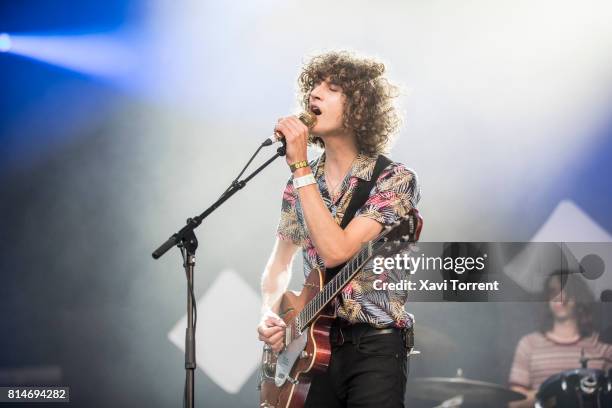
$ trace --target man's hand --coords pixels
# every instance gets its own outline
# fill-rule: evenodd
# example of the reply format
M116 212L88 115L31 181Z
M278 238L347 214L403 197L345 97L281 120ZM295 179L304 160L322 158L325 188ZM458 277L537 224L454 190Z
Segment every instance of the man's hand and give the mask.
M284 348L284 337L286 325L284 321L276 314L269 310L263 314L261 321L257 328L259 336L259 340L263 341L270 346L274 352L278 353Z
M309 133L308 127L301 122L296 116L288 116L290 117L280 118L274 129L283 135L286 142L286 162L290 165L300 161L307 160L307 145Z

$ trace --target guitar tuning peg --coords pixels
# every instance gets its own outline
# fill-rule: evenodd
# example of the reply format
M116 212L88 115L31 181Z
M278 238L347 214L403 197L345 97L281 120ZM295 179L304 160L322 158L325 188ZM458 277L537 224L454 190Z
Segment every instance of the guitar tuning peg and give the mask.
M383 240L383 242L388 242L389 238L388 237L384 237Z
M410 236L411 235L405 234L407 235L402 235L401 238L402 240L407 241L409 240Z
M395 240L392 242L396 245L402 244L401 243L402 241L398 239L396 240Z

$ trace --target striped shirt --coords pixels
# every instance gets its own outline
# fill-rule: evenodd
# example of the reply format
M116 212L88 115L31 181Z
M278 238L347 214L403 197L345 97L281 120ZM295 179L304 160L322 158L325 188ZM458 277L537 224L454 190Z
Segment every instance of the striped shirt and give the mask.
M517 385L536 390L546 379L555 374L580 367L581 350L584 349L585 357L606 357L612 360L612 345L599 341L599 336L595 333L588 337L584 337L572 343L558 343L540 332L535 332L525 336L518 342L510 374L509 383L513 385ZM587 363L589 368L608 370L611 364L600 360Z

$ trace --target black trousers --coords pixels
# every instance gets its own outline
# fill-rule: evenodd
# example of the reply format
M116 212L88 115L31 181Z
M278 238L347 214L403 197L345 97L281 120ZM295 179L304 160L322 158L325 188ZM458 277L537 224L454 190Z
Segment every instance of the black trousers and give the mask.
M305 408L404 408L404 402L407 377L409 366L406 347L400 330L391 333L362 337L357 335L352 339L347 339L339 346L332 336L332 350L330 364L327 371L314 376L305 404Z

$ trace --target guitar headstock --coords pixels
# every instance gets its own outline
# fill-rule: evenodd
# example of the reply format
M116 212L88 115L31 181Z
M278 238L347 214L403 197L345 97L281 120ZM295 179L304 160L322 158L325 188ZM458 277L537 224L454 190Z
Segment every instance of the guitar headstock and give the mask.
M401 246L407 243L413 243L418 241L423 225L423 220L419 212L416 208L413 208L405 215L392 224L384 227L382 232L378 237L377 242L385 243L385 249L390 249Z

